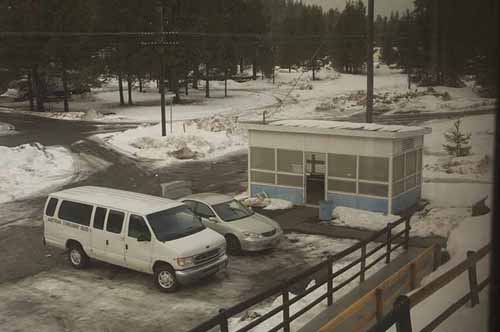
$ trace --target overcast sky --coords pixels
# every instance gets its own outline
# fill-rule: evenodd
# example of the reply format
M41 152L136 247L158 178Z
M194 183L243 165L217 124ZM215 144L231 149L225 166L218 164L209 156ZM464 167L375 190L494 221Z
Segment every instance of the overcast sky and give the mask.
M402 12L409 8L412 8L414 0L375 0L375 15L380 14L384 16L388 16L391 11L397 11ZM331 8L337 8L341 11L345 6L346 0L302 0L303 3L308 4L316 4L322 6L325 11ZM367 0L362 0L366 5Z

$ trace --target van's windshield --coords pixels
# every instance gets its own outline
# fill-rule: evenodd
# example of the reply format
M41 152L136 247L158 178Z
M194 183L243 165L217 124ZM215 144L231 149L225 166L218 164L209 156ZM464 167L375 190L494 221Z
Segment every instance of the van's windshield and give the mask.
M157 239L163 242L173 240L193 234L205 229L199 218L186 206L180 206L175 208L161 211L147 215L147 218L152 229Z

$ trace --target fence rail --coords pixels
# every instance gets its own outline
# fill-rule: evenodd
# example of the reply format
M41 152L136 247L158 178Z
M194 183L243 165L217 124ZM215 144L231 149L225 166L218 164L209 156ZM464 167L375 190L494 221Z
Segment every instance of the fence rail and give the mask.
M246 310L275 296L281 296L283 304L273 309L236 331L237 332L246 332L281 312L283 320L268 332L280 331L289 332L291 323L318 304L325 300L329 306L333 304L334 294L358 278L361 283L365 280L366 273L380 261L385 260L386 264L390 263L392 253L402 246L407 251L409 241L410 221L408 217L404 217L393 223L389 223L385 228L372 234L364 240L340 252L288 279L284 282L268 289L252 297L229 308L220 310L219 314L193 328L188 332L207 332L219 326L220 332L229 332L228 320ZM306 289L292 298L289 298L289 291L292 286L300 282L308 281L310 276L321 272L326 274L326 280L317 280L315 285ZM300 310L290 316L290 307L295 303L325 284L327 285L327 291ZM360 257L337 271L333 271L332 264L360 250ZM333 287L333 280L359 265L359 271L355 273L337 286ZM384 252L367 264L368 259L384 248ZM403 224L405 229L393 235L393 229ZM367 245L373 242L378 244L374 248L367 252ZM384 237L384 242L379 245L376 241Z
M420 332L433 332L437 327L454 313L466 304L470 302L470 306L473 307L479 303L479 294L489 283L489 277L479 283L477 282L477 271L476 267L478 262L488 255L492 247L488 244L476 252L468 250L466 259L415 292L408 296L400 296L395 302L393 309L376 325L369 330L371 332L383 332L388 330L392 325L396 324L398 332L412 332L411 319L411 309L453 281L467 271L469 283L469 291L457 301L451 305L424 327Z

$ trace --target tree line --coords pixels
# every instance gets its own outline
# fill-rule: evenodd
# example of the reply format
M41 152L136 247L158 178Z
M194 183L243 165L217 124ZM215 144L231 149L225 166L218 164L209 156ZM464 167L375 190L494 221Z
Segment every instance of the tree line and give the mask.
M338 71L352 73L362 73L366 57L366 7L360 0L348 0L343 11L332 9L325 12L321 7L290 0L108 0L104 1L94 0L0 0L0 31L24 32L85 33L78 36L2 37L0 41L0 72L2 83L14 78L24 77L28 84L28 97L32 109L43 111L49 82L56 79L62 84L65 110L69 110L70 95L91 86L96 86L103 77L116 78L121 104L133 104L132 88L136 87L142 90L144 80L159 80L160 58L164 59L164 72L168 89L174 93L177 100L191 88L197 89L199 80L205 80L205 95L210 98L210 79L226 79L243 74L244 68L251 68L250 77L255 80L259 71L263 76L272 77L275 66L286 68L307 67L315 71L326 61L331 61ZM413 72L420 81L444 84L458 84L461 75L472 72L485 87L493 84L490 67L494 56L486 37L493 38L493 33L487 32L495 22L482 17L487 12L486 0L480 0L461 6L452 1L415 0L415 9L401 15L394 13L388 18L378 16L375 23L377 45L382 47L383 60L387 63L393 63ZM156 35L129 36L125 33L144 32L158 32L162 29L166 31L180 31L192 35L167 36L160 40ZM91 34L98 32L110 35L97 37Z

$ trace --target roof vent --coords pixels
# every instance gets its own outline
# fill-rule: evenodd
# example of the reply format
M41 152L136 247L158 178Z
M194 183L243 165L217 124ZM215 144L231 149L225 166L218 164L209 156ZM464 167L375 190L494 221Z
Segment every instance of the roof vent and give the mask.
M412 149L415 147L415 142L413 138L408 138L410 139L404 139L402 142L402 150L405 151Z

